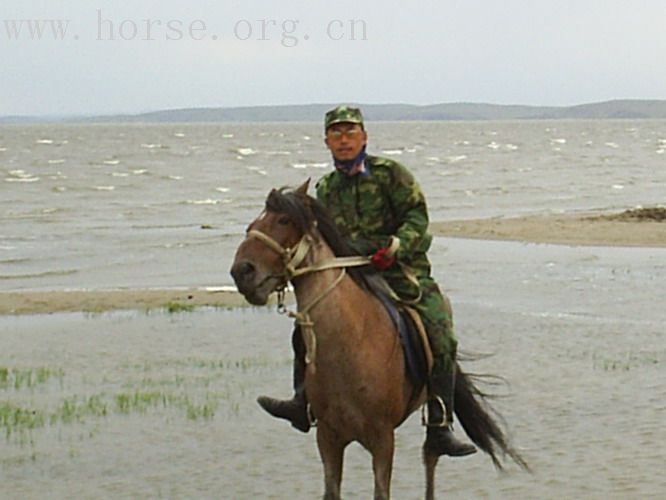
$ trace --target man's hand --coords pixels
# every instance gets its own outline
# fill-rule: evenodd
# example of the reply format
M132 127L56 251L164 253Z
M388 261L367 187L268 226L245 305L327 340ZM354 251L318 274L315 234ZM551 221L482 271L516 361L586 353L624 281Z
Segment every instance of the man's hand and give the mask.
M374 253L371 257L371 262L375 268L382 271L387 269L391 267L396 261L396 257L392 254L394 253L390 247L381 248Z

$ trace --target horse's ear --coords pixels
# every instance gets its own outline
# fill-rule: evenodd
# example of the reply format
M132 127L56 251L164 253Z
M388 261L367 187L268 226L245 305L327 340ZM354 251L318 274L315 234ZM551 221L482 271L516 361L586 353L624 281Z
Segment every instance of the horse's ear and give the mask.
M300 195L307 196L307 192L309 187L310 179L309 177L302 185L297 188L295 192Z

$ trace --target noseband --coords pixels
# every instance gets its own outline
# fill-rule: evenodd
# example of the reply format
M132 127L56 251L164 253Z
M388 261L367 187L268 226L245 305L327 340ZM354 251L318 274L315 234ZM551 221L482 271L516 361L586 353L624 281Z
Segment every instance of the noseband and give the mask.
M307 232L303 235L294 248L286 248L281 245L271 237L260 231L252 229L247 232L247 238L253 238L258 239L281 256L284 264L285 270L283 274L285 281L289 281L295 277L312 271L309 267L298 269L298 266L303 262L313 243L313 239Z

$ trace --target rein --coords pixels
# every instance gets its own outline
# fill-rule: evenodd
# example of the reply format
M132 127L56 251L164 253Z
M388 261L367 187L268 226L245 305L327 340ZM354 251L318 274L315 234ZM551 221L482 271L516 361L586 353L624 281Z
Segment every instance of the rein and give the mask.
M308 312L312 309L336 288L346 275L346 268L351 267L368 265L371 260L367 257L359 256L337 257L307 266L300 267L312 247L314 240L308 232L304 234L294 248L285 248L267 234L257 230L249 230L246 237L258 239L281 256L285 267L284 276L284 284L277 289L278 297L278 312L292 317L301 328L306 349L305 361L307 365L311 365L311 369L315 371L316 347L316 337L314 329L314 324ZM305 306L296 312L287 310L284 304L284 291L287 282L297 277L312 273L340 267L341 271L336 279L332 282L316 297Z
M313 241L312 236L306 233L293 248L285 248L272 238L263 232L256 230L250 230L246 233L248 238L257 238L277 253L281 255L285 266L285 271L284 276L286 281L310 273L336 268L341 268L362 266L370 264L369 257L359 256L337 257L305 267L298 267L304 260L312 245Z

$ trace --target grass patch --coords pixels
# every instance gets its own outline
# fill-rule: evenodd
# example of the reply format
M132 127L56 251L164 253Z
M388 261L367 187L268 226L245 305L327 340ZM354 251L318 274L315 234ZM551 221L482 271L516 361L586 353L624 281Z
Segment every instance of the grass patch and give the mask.
M274 361L267 359L249 358L223 359L188 358L129 365L140 378L135 381L128 380L119 386L117 381L103 381L102 385L116 388L88 395L73 395L64 391L66 386L62 369L0 367L0 394L6 389L4 400L0 404L0 433L4 433L7 440L22 445L33 442L33 430L48 427L90 425L99 429L106 418L149 413L153 414L174 413L190 421L205 421L213 419L221 408L230 415L240 416L241 401L244 395L242 385L224 382L231 372L239 372L274 369L285 364L284 360ZM46 383L51 383L38 392L31 394L32 389ZM176 369L170 373L160 376L167 367ZM98 385L95 381L84 380L84 385ZM44 391L48 393L46 398L41 396ZM59 386L53 381L59 381Z
M115 396L115 408L118 413L128 414L134 411L144 413L147 409L159 406L166 407L171 405L174 397L166 393L159 391L136 391L132 393L120 393Z
M195 309L195 305L178 302L169 302L165 305L166 311L170 314L185 312L191 312Z
M160 407L167 408L171 407L183 409L187 418L191 420L205 419L204 420L213 418L217 409L217 403L213 401L207 401L203 403L197 403L191 400L189 396L180 394L173 394L161 391L138 391L117 394L115 397L115 409L117 413L126 414L133 412L145 413L148 409Z
M14 368L0 367L0 389L7 389L11 388L15 390L19 390L25 388L32 388L45 383L52 379L58 379L61 384L64 377L64 371L61 369L55 369L44 367L37 368L19 369Z
M251 372L270 371L287 366L291 366L293 362L291 358L287 358L276 360L263 357L246 357L237 359L215 359L193 358L184 358L153 360L140 363L125 364L123 368L137 370L146 372L168 368L178 369L183 368L192 368L204 370L210 370Z
M84 421L86 417L104 417L108 415L108 405L100 395L95 395L85 398L80 398L74 397L65 399L49 416L49 422L53 425L59 423L65 423L80 422Z
M615 357L608 354L593 354L593 365L594 369L598 369L606 371L626 371L659 364L666 358L666 351L630 351L624 354L617 354Z
M29 432L36 428L44 426L46 420L43 412L17 406L9 402L2 402L0 405L0 428L4 429L7 440L14 434L24 435L27 432Z
M203 419L204 420L209 420L213 418L217 409L217 403L208 401L202 404L195 404L188 400L185 401L186 407L186 414L188 419L193 420Z
M145 413L149 410L157 408L173 408L181 410L188 420L209 420L215 417L218 406L216 399L207 399L203 402L195 401L185 394L175 394L159 391L135 391L119 393L111 397L102 395L94 395L87 397L72 397L64 399L51 412L18 406L10 402L0 402L0 430L4 431L7 440L17 436L19 443L24 443L34 429L62 424L82 423L91 418L95 419L104 418L112 414L119 415L128 415L132 413Z

